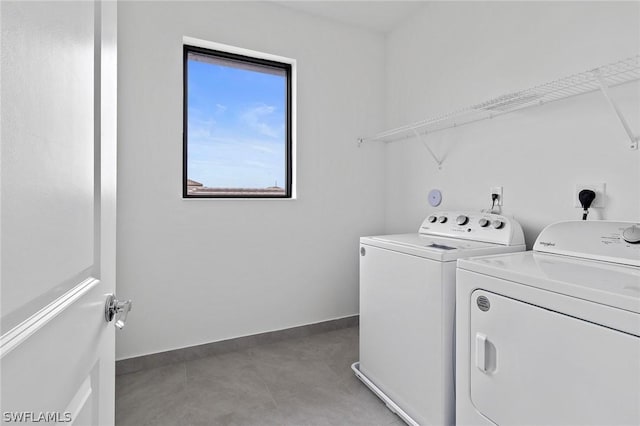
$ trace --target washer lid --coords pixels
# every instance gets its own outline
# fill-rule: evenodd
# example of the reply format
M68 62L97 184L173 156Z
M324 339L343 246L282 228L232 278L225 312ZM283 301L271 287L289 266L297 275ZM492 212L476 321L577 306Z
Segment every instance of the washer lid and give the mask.
M462 259L458 261L458 268L471 271L554 292L633 312L640 313L640 267L629 266L565 256L528 251L529 252L480 257L472 259Z
M362 237L360 240L362 244L371 245L378 247L440 261L453 261L461 257L480 256L489 254L510 252L518 250L523 251L525 246L505 246L497 244L426 235L415 233L409 234L402 234Z

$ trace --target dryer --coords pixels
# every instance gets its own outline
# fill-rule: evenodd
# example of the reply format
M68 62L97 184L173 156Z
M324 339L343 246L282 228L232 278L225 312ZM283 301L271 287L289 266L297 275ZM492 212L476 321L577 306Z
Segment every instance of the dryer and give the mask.
M357 376L396 413L406 422L412 425L454 425L454 351L455 265L458 258L525 250L523 232L517 221L502 215L463 211L443 211L427 216L417 233L363 237L360 240L360 361L352 366Z
M457 271L456 354L456 418L459 425L639 425L640 421L640 223L605 221L571 221L553 224L544 229L529 252L459 260Z

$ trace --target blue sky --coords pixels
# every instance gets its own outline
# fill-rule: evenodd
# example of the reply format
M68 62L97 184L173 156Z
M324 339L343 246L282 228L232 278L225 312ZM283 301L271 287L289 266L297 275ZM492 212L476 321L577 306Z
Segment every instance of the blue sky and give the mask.
M188 178L200 182L209 187L262 188L272 186L276 183L283 188L285 184L285 146L286 80L285 76L190 60L188 62L188 155L187 170Z

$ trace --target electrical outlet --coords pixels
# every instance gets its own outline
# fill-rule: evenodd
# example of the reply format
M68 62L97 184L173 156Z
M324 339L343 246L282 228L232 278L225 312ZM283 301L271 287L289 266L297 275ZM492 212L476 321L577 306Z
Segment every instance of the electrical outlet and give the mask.
M490 200L494 199L492 198L493 194L497 194L499 196L498 197L495 203L495 206L502 206L503 204L503 187L501 186L490 187Z
M582 208L578 196L579 192L584 189L588 189L593 191L597 194L590 208L601 208L605 207L606 189L606 183L593 183L591 184L576 184L574 190L572 194L572 198L574 203L574 207L578 208Z

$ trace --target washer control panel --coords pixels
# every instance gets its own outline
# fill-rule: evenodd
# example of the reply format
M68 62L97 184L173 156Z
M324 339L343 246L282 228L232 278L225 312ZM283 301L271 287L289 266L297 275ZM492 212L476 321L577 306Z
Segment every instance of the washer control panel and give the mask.
M419 229L419 233L423 235L430 235L493 243L504 245L524 245L524 236L520 224L514 219L502 215L469 211L439 211L431 214L425 219Z
M635 266L640 266L640 223L596 220L594 221L568 221L560 222L547 226L540 234L536 240L533 249L535 251L558 254L617 263Z

